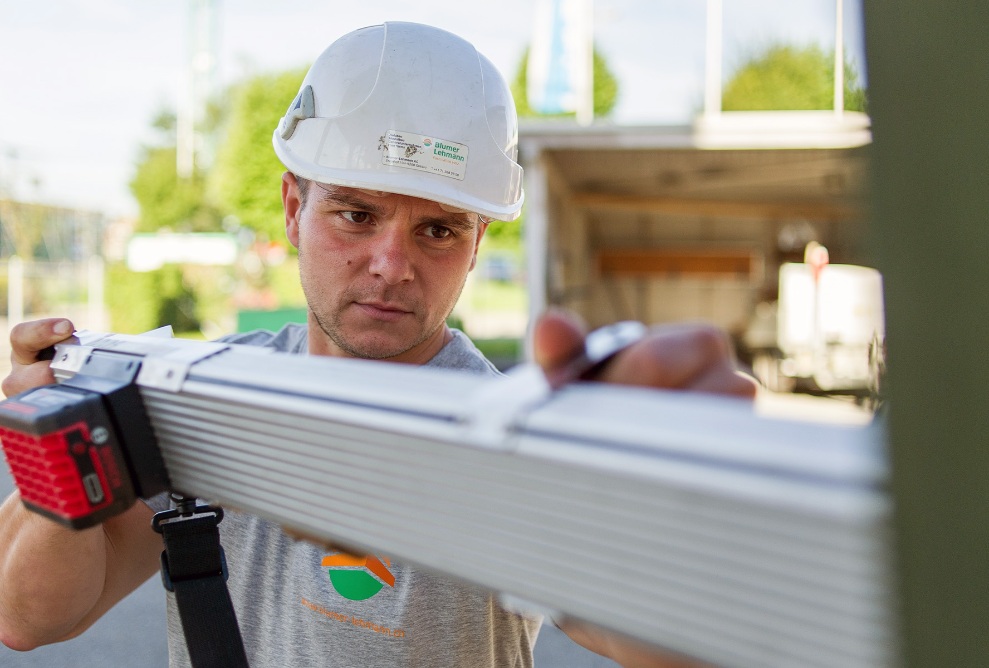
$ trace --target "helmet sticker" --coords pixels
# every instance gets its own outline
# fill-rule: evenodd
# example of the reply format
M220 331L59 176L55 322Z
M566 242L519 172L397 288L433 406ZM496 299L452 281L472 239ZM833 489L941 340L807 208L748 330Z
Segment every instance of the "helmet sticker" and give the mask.
M464 180L468 159L468 146L452 141L396 130L389 130L379 138L379 149L382 153L382 164L423 171L459 180Z

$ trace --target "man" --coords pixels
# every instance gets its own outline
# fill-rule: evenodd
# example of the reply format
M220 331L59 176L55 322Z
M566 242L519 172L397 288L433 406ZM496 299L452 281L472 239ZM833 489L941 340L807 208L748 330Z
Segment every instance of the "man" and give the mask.
M295 353L351 357L497 373L463 334L444 325L471 270L490 219L516 219L522 206L521 169L515 161L517 133L514 106L506 84L491 64L464 41L441 30L413 24L388 24L356 31L335 42L317 60L273 137L276 152L289 171L283 176L282 191L287 237L299 251L300 275L309 307L308 324L229 339ZM541 620L503 609L494 594L377 556L377 562L389 575L388 590L363 598L336 591L322 565L324 559L351 559L289 536L271 522L230 511L220 526L230 572L229 584L251 666L532 666L532 650ZM72 532L24 510L15 493L0 508L0 641L20 650L76 636L157 570L161 541L149 528L153 510L165 507L161 497L137 505L97 528ZM724 335L707 328L677 328L658 332L626 351L606 370L601 380L751 395L752 384L735 373ZM13 370L2 386L7 395L53 380L47 362L38 360L38 352L70 335L72 324L58 319L21 324L11 332ZM564 365L582 349L583 331L567 317L550 313L535 330L536 358L549 373ZM630 665L664 665L665 658L589 626L560 623L580 643ZM172 600L168 603L171 665L189 665ZM301 601L402 634L376 634L359 625L336 623ZM63 567L66 554L73 554L71 570Z

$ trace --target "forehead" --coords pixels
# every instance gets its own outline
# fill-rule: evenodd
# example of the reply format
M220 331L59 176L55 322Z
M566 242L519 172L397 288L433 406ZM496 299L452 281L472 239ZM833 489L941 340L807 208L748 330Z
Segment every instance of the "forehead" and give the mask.
M439 217L450 219L461 218L475 223L484 220L477 214L430 200L407 195L366 189L354 188L311 181L317 186L315 194L320 200L351 205L359 205L371 208L389 208L405 204L410 204Z

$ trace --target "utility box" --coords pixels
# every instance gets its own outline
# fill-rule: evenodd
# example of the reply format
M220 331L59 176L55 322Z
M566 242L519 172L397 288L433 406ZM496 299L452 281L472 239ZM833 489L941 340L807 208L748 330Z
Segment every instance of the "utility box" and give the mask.
M882 278L877 270L862 266L830 264L816 272L810 264L785 263L779 269L779 294L777 320L778 372L785 377L802 381L811 381L822 392L865 392L875 387L878 382L875 357L885 337Z

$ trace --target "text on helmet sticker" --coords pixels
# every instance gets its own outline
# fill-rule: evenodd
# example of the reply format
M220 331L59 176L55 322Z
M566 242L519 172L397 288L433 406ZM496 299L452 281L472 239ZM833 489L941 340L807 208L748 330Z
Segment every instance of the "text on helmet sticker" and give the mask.
M388 130L379 140L379 149L382 153L382 164L424 171L459 180L464 180L468 158L468 146L463 144L428 136L394 130Z

